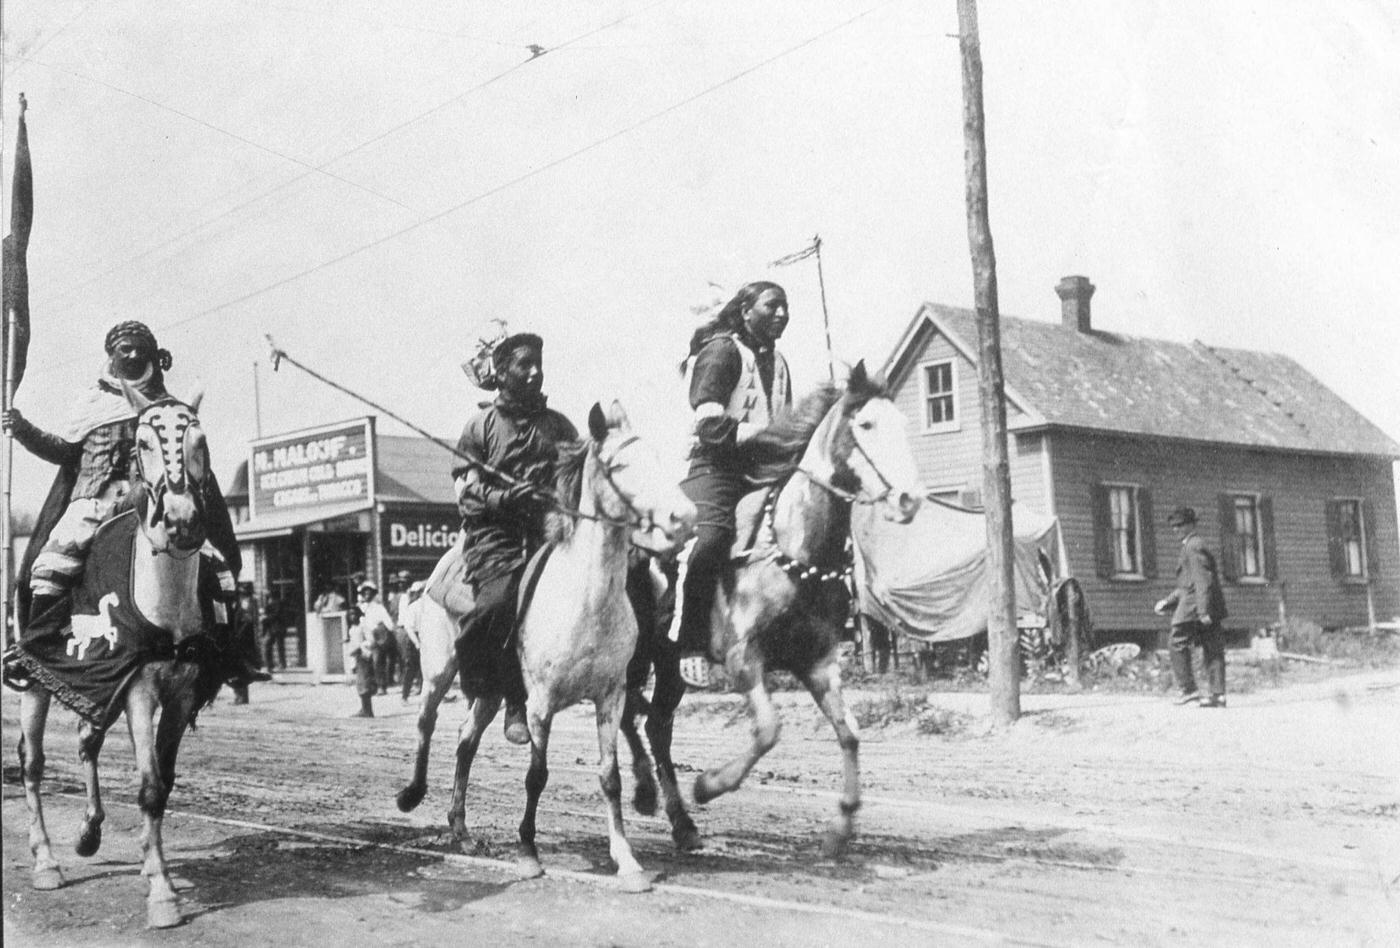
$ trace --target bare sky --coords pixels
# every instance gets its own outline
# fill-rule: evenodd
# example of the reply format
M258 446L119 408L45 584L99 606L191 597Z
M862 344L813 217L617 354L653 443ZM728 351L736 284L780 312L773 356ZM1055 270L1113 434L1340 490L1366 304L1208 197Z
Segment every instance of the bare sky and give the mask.
M819 0L757 5L746 0L496 3L285 0L184 4L9 0L4 5L5 213L18 92L27 93L37 196L29 269L35 342L18 403L37 423L57 426L73 393L95 376L103 333L117 319L143 318L175 356L171 390L208 389L203 413L219 472L226 480L256 430L253 363L258 361L264 434L356 416L365 409L287 369L271 374L263 333L300 359L438 432L454 437L479 396L458 367L494 317L544 334L551 401L580 422L591 401L619 396L653 434L685 425L676 369L698 306L760 277L786 284L794 312L786 344L799 391L826 375L820 300L812 262L772 271L767 264L821 234L836 357L881 362L921 302L972 303L963 192L960 78L954 0ZM1095 281L1095 325L1110 331L1284 352L1396 438L1400 438L1400 265L1400 14L1389 0L1238 2L1083 0L1053 4L982 0L991 208L1004 314L1057 319L1054 283L1070 272ZM36 509L50 471L17 452L15 506Z

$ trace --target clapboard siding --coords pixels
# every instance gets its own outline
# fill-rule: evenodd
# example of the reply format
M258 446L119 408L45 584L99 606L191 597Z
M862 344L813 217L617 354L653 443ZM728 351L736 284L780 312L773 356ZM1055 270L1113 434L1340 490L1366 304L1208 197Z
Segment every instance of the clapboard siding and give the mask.
M969 488L980 491L982 486L982 438L980 424L977 367L938 333L926 330L922 339L922 349L900 378L893 380L894 402L910 421L910 442L923 483L930 488ZM951 359L955 363L958 424L957 430L932 432L924 430L925 413L920 380L921 364ZM1046 512L1043 468L1040 453L1040 435L1012 435L1008 446L1013 499ZM1008 406L1008 425L1014 425L1024 415L1014 406Z
M1301 455L1226 446L1057 430L1050 435L1056 511L1059 516L1072 572L1082 580L1098 628L1144 631L1161 625L1162 620L1150 613L1152 603L1172 589L1178 546L1164 518L1178 504L1195 507L1199 518L1198 532L1214 552L1220 549L1217 497L1224 492L1257 493L1272 499L1278 574L1275 582L1244 581L1225 585L1230 628L1254 628L1278 619L1280 597L1285 595L1289 614L1332 626L1364 624L1368 614L1366 586L1335 581L1329 569L1326 503L1332 497L1361 497L1372 507L1379 561L1372 588L1377 616L1400 614L1400 540L1397 536L1394 481L1389 460ZM1109 481L1140 484L1152 493L1158 576L1140 581L1110 581L1096 576L1092 487Z

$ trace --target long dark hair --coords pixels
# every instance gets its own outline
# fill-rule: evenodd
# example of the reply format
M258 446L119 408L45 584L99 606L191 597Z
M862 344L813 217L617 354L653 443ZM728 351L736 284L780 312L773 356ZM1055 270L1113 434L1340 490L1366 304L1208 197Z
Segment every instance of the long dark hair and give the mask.
M783 287L770 281L755 281L745 285L738 290L728 303L723 306L715 317L698 327L691 336L687 357L679 364L683 375L688 364L710 339L718 335L743 331L743 312L768 290L776 290L786 295Z

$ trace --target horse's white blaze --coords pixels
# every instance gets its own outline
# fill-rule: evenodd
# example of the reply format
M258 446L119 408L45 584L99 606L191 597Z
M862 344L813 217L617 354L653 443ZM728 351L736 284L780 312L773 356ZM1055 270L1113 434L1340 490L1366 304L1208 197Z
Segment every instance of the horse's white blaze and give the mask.
M917 466L907 439L907 419L889 399L877 398L869 401L856 412L851 420L852 433L860 449L852 454L850 463L868 495L881 497L885 503L887 516L906 521L913 515L901 507L908 499L919 499L922 492Z

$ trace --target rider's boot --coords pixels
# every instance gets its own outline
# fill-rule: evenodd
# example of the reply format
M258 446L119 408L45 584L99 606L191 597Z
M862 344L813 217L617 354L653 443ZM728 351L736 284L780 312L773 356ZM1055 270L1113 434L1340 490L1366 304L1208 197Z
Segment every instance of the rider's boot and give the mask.
M237 692L246 688L250 684L256 682L266 682L272 680L272 675L255 666L236 645L230 634L220 640L220 671L224 682Z

